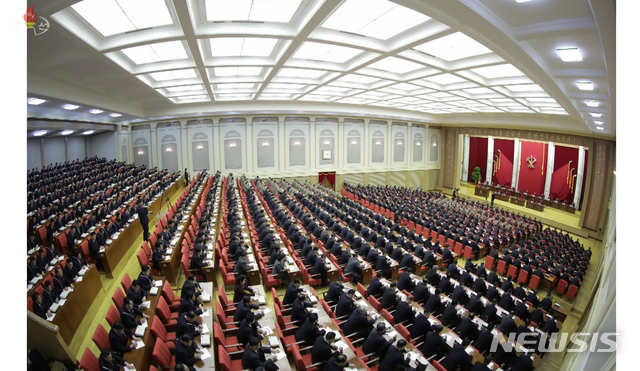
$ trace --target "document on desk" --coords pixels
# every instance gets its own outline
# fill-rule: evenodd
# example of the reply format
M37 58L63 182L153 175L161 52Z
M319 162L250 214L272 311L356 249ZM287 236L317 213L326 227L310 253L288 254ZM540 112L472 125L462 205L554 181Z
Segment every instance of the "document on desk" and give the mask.
M208 317L210 316L210 312L212 311L207 310L205 311L202 312L204 313L200 314L200 317Z
M277 336L268 336L269 345L272 346L279 346L279 344L280 344Z
M139 325L138 325L135 330L134 334L139 337L142 337L144 334L146 327L147 326Z
M151 301L143 301L140 306L141 311L143 308L146 309L150 308Z
M207 347L211 345L210 339L210 335L200 335L200 345L203 347Z
M202 348L203 352L200 359L203 360L204 360L211 357L211 354L206 348Z
M81 282L83 278L82 276L78 276L77 278L76 276L75 282Z
M206 302L210 302L211 300L211 296L209 294L203 293L201 296L202 301L206 303Z
M267 327L262 327L262 330L266 331L265 332L265 336L267 336L273 334L273 330L271 328Z
M163 285L163 281L161 280L155 280L154 283L155 287L162 287Z
M334 342L334 345L339 348L344 349L344 350L349 349L349 348L345 342L341 340Z
M144 342L141 340L135 342L135 347L136 345L135 349L139 349L145 346Z
M207 325L208 324L202 324L203 326L203 330L202 328L201 334L207 334L209 333L209 329Z
M151 296L152 295L154 296L157 295L159 290L158 287L152 287L149 292Z

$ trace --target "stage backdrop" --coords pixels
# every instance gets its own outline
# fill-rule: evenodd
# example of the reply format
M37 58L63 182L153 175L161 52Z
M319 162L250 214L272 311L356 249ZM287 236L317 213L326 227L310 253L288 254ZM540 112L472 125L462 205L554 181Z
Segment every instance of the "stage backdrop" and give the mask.
M583 174L583 180L581 193L580 200L580 205L579 210L582 210L582 206L584 198L586 185L587 180L589 175L587 171L588 167L588 153L589 153L587 149L585 149L584 169Z
M480 173L482 176L482 182L485 183L485 177L487 165L488 143L488 138L470 137L469 156L468 181L473 183L473 179L471 176L473 170L477 165L480 169Z
M542 195L544 192L546 163L546 156L548 144L523 141L521 145L521 157L519 175L518 187L520 191L525 192L527 191L531 194ZM533 168L530 168L528 159L531 159L533 163Z
M494 153L493 178L493 182L505 187L510 188L512 179L514 154L514 141L512 140L494 139L494 148L493 155Z
M555 146L554 172L552 176L551 186L549 195L551 200L566 201L567 204L572 204L575 192L575 185L577 178L573 175L577 175L579 152L578 148Z

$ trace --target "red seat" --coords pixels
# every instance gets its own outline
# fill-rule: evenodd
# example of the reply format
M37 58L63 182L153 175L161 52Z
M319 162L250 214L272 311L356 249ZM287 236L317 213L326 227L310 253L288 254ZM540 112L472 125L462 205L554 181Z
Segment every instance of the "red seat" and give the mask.
M434 359L431 364L437 371L447 371L447 369L442 366L438 361Z
M506 262L502 260L498 260L497 267L497 273L500 275L504 275L504 274L506 270Z
M560 279L556 291L559 295L564 295L566 289L568 284L568 282L564 280Z
M218 345L218 350L219 364L223 371L234 371L243 370L242 363L241 359L235 360L231 360L231 359L228 353L222 345Z
M228 273L224 264L219 264L219 266L222 276L225 285L234 285L235 283L235 277L233 273L234 272ZM265 275L263 273L263 279L265 279Z
M220 302L216 302L216 315L221 326L222 326L226 329L235 327L235 322L233 318L234 317L228 317L224 311L222 307ZM278 309L279 308L275 307L275 308L277 313Z
M567 294L567 299L569 300L573 300L578 290L578 287L575 285L570 285Z
M107 314L105 318L111 327L113 327L115 323L121 321L120 314L118 310L114 306L110 306Z
M124 297L125 299L125 295L120 288L116 288L116 289L112 297L112 299L114 303L118 309L122 308Z
M295 338L295 335L284 336L284 335L279 325L279 324L276 323L275 325L278 336L281 342L284 346L286 351L290 353L291 351L291 345L297 342ZM215 327L215 322L214 325Z
M464 258L467 259L471 259L471 258L473 254L472 252L472 248L470 246L466 246L464 250Z
M132 284L132 281L128 273L125 273L121 282L121 284L123 288L124 291L127 292L129 288Z
M80 249L83 257L90 263L95 263L95 261L91 258L88 246L88 240L83 240L80 245Z
M221 328L217 322L213 322L215 344L219 345L223 345L228 351L233 352L243 351L242 350L246 344L240 344L236 336L225 337L225 336Z
M494 266L494 262L495 262L494 258L488 255L485 261L484 265L487 270L492 270Z
M534 275L533 274L528 285L530 289L535 290L538 288L540 280L540 277Z
M149 236L149 241L151 246L155 246L156 240L157 242L157 237L155 233L154 233Z
M172 328L177 325L178 313L171 312L169 307L166 301L163 297L160 297L157 304L156 308L156 312L160 318L163 323L167 326Z
M418 224L415 229L415 234L420 235L422 234L423 226Z
M292 346L292 353L296 367L296 370L300 371L307 370L318 371L322 370L323 363L319 363L313 364L311 357L312 357L311 353L303 355L300 353L298 345L294 343Z
M459 242L455 242L453 251L458 255L462 255L463 249L463 245Z
M176 343L176 332L168 332L164 326L162 325L161 321L152 321L150 328L152 335L158 340L165 342L169 350L175 349Z
M357 289L358 293L360 293L365 299L368 298L368 294L367 291L363 285L358 282L357 285Z
M106 348L110 350L112 350L110 345L109 336L108 332L107 332L101 324L98 324L93 336L92 335L92 339L98 348L100 350Z
M100 371L100 368L98 358L93 354L89 348L86 348L83 354L82 358L80 362L80 366L83 370L88 371Z
M141 247L147 257L151 257L152 256L152 252L147 242L148 241L143 241Z
M173 291L168 281L165 280L165 281L162 288L162 296L166 301L168 305L172 311L177 311L180 304L180 298L176 298L174 295Z
M510 276L512 279L517 277L518 272L518 268L516 266L512 265L510 265L508 269L507 277L508 276Z
M526 282L528 278L528 273L527 271L523 269L523 271L522 269L518 275L518 277L517 282L522 283L526 283Z
M411 342L411 337L410 333L403 324L399 324L396 326L396 330L397 330L399 334L403 336L407 342Z
M141 268L142 270L142 266L147 265L147 266L151 266L150 262L151 262L150 258L147 255L143 249L142 249L138 251L137 256L138 261Z
M155 344L152 355L155 362L163 369L169 368L173 368L176 364L175 357L171 355L170 351L165 342L161 341L157 341Z
M371 296L369 296L368 301L379 313L382 308L380 303L379 302L375 297Z
M415 223L413 221L409 221L408 224L408 229L409 231L413 231L415 227Z
M380 313L391 326L395 326L395 323L394 318L386 309L382 309L380 312Z

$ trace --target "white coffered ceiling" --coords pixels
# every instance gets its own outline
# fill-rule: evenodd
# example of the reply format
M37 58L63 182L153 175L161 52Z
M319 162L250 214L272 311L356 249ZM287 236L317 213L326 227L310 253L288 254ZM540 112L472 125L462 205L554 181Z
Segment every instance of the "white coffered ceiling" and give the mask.
M587 135L615 135L615 32L615 12L607 0L532 0L521 4L513 0L198 0L173 1L167 0L51 0L34 2L36 13L53 19L49 33L28 39L29 97L63 99L86 108L101 107L129 115L113 122L129 122L160 117L258 112L333 113L383 116L451 125L471 125L536 128ZM563 48L578 48L583 61L563 62L555 50ZM594 90L580 90L577 82L591 82ZM35 117L47 117L44 106L30 114ZM586 101L598 101L598 107L589 107Z

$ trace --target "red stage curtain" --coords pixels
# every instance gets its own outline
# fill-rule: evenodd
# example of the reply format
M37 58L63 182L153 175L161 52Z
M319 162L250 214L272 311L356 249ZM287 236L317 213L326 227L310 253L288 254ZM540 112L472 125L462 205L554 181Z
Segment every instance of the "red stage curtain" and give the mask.
M521 156L518 189L521 191L531 194L541 195L544 191L545 177L546 153L548 145L543 143L536 143L523 141L521 147ZM533 170L529 168L529 164L527 160L531 156L536 159Z
M510 188L512 179L513 170L514 148L514 144L513 140L494 139L494 175L495 179L492 183L497 183L504 187Z
M570 205L573 201L577 178L572 177L577 174L579 150L576 148L559 146L555 146L554 173L553 172L550 193L551 200L558 199L558 202L566 201Z
M325 179L323 178L327 177L334 188L335 188L335 172L326 172L322 173L318 173L318 178L319 178L318 182L321 183Z
M477 166L479 166L483 184L486 181L485 177L486 173L486 168L488 149L488 138L471 137L470 140L469 157L468 180L470 182L474 182L471 176L473 169Z

